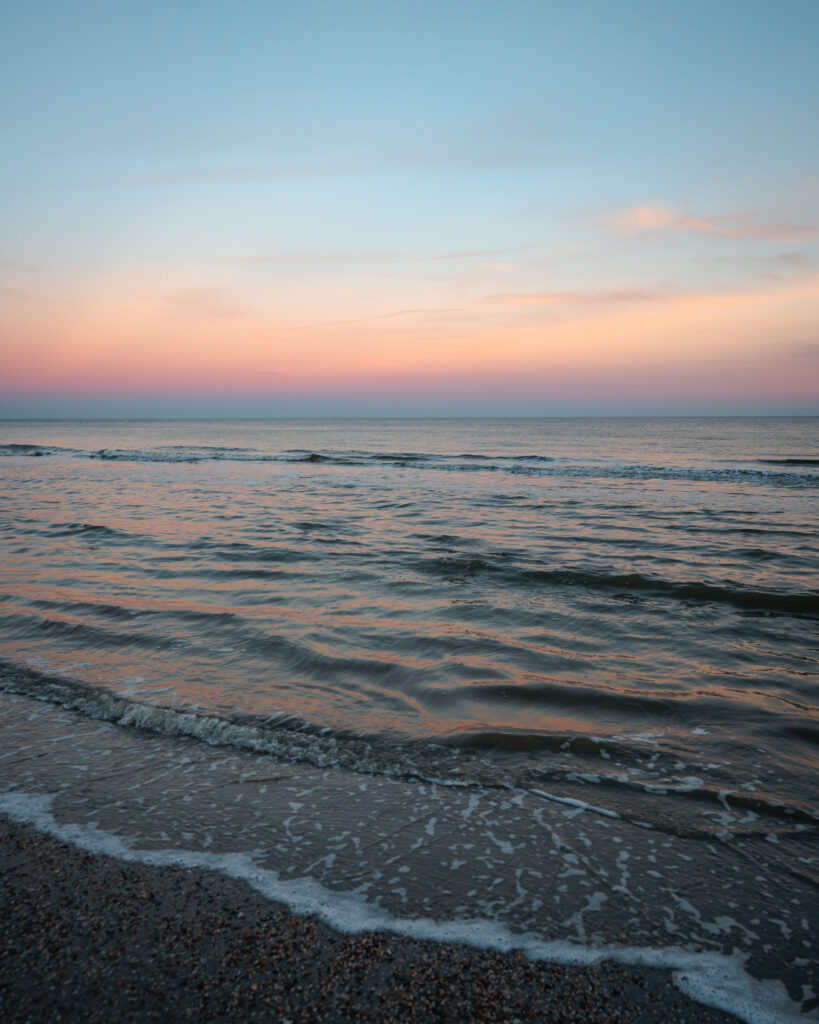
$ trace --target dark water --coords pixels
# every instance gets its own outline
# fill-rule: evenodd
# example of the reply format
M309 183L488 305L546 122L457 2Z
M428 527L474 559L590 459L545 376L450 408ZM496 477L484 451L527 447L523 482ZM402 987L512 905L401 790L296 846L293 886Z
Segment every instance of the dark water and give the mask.
M3 576L0 622L0 685L6 692L2 787L9 812L39 816L44 828L80 827L79 790L93 807L91 840L187 858L221 856L228 871L249 856L273 895L295 901L280 885L318 886L320 911L340 924L369 921L403 929L468 929L470 941L529 943L531 955L653 957L679 969L681 984L751 1020L779 1020L815 1007L819 807L817 795L819 602L817 419L326 421L4 424L0 428ZM141 795L129 806L119 784L126 776ZM114 761L117 784L102 784ZM168 785L152 782L159 763Z

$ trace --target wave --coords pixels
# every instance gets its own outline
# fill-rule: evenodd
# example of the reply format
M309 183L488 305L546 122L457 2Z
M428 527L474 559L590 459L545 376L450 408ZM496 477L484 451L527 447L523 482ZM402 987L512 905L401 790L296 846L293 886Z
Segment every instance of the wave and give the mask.
M235 748L248 753L271 755L290 763L305 763L321 769L341 768L358 774L390 777L449 787L479 787L526 793L588 809L606 816L645 821L647 809L634 803L636 798L683 798L727 810L727 800L737 810L760 816L760 823L748 829L766 835L773 829L781 835L796 829L819 828L819 816L795 803L787 804L761 793L725 792L699 779L627 778L619 768L614 774L583 773L575 759L570 767L555 763L552 767L515 765L502 757L494 761L488 754L533 751L570 752L575 758L590 755L598 765L601 739L579 735L496 731L455 734L435 740L399 740L372 735L358 735L313 725L294 715L278 711L266 716L245 714L227 715L146 703L70 677L49 675L0 659L0 690L59 705L89 718L156 735L194 740L213 746ZM614 796L617 810L578 800L565 792L567 782L574 792L591 784ZM696 838L712 838L708 825L671 826L660 819L650 827ZM642 748L632 750L623 739L605 739L606 750L624 759L645 754ZM546 781L561 792L545 792L542 787Z
M819 466L819 458L814 458L801 457L797 458L763 459L758 460L763 463L774 465L787 465L810 466Z
M464 582L483 574L492 574L506 583L520 587L564 586L598 590L645 594L688 602L729 604L746 610L811 615L819 615L819 591L788 593L755 590L739 587L721 586L700 581L675 581L634 573L610 573L595 571L557 568L549 569L518 567L484 557L445 556L421 560L416 566L423 571L441 576L452 582Z
M87 458L111 461L126 461L172 463L193 463L205 461L248 461L259 462L280 461L277 457L240 449L221 448L188 448L184 446L174 446L168 449L145 450L139 449L100 449L96 451L81 453Z
M67 523L56 523L47 529L48 534L55 537L70 536L86 536L109 540L134 540L134 535L124 531L101 524L81 522L69 522Z
M70 454L89 457L90 453L79 450L50 445L10 443L0 445L0 457L11 456L21 456L25 457Z
M518 564L503 553L474 555L447 552L443 555L408 559L406 567L426 576L457 584L487 582L515 590L530 591L545 588L565 588L604 593L621 600L640 601L651 597L689 604L711 604L731 606L745 612L814 617L819 615L819 590L809 590L790 592L754 589L727 582L721 584L697 580L675 580L641 573ZM273 578L289 567L324 561L324 553L306 546L268 545L220 539L201 538L181 545L170 544L179 560L201 555L209 559L209 564L197 567L196 576L209 580L255 578ZM38 527L15 525L15 531L44 533L51 537L73 538L111 545L154 543L153 539L102 524L83 522L63 522ZM335 536L312 538L314 544L330 543L335 546L359 546L358 540ZM771 560L777 554L766 549L741 549L739 553L753 559ZM298 523L298 527L307 533L330 528L330 524ZM456 543L459 539L446 533L428 538L437 543ZM147 568L142 571L153 575L174 574L170 569Z
M449 583L464 584L484 582L516 590L530 591L542 588L565 588L605 593L621 600L639 601L651 597L684 603L728 605L746 612L814 617L819 615L819 590L782 591L755 589L727 581L720 583L701 580L670 579L636 572L522 564L502 552L474 554L449 551L445 554L416 557L409 553L402 567ZM13 531L96 542L96 546L157 545L179 561L202 556L209 564L196 565L195 576L210 580L272 577L291 567L324 562L325 556L321 544L357 548L361 541L337 535L337 524L322 522L299 522L295 524L319 549L303 544L262 544L207 537L181 542L152 538L98 523L74 521L46 524L25 520L14 524ZM776 550L742 547L733 554L756 561L769 561L778 557ZM423 539L440 545L458 544L459 538L451 534L419 535ZM143 572L150 575L174 574L168 569L144 567ZM330 537L318 536L322 531L334 531Z
M376 736L357 736L314 726L292 715L277 711L267 716L240 714L231 717L198 711L144 703L74 678L49 675L0 659L0 690L52 703L94 719L165 736L194 739L211 745L234 747L249 752L274 755L288 761L308 763L319 768L340 767L366 774L392 775L410 778L425 778L424 770L415 762L429 744L414 742L392 746L388 759ZM467 784L456 764L457 752L441 748L440 760L447 761L451 784ZM511 788L499 773L496 784Z
M193 463L219 461L262 463L289 463L344 467L386 466L404 469L414 468L442 472L486 472L503 473L513 476L559 476L585 478L750 483L792 487L819 487L819 472L799 471L797 467L819 467L819 460L810 458L760 459L760 464L796 468L783 470L736 467L695 467L621 463L616 460L600 462L537 454L509 456L466 453L451 455L421 452L323 451L295 449L274 453L239 447L170 445L149 449L104 448L93 451L63 448L51 445L21 444L0 444L0 456L52 456L59 455L108 461L159 463Z
M389 932L415 940L462 944L508 953L512 951L531 960L585 967L611 961L627 966L671 970L673 983L690 998L739 1018L748 1024L787 1024L813 1016L801 1013L801 1003L793 1001L780 980L760 980L748 971L747 956L673 945L628 946L614 943L581 943L568 939L543 939L532 933L521 933L493 917L458 917L440 922L428 916L397 916L376 902L369 901L362 890L346 891L326 886L310 876L293 878L260 865L257 856L243 852L216 853L195 849L140 847L136 838L126 839L93 823L60 823L54 813L54 795L17 791L0 793L0 813L16 821L29 823L41 832L88 853L161 868L174 867L215 871L248 884L269 900L286 905L294 914L315 916L342 933Z

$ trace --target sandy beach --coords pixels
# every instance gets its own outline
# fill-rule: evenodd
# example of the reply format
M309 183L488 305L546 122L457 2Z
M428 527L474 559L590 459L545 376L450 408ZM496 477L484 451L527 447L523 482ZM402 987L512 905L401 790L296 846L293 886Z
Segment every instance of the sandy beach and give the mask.
M419 2L89 3L7 3L0 36L0 929L0 1024L199 1022L294 1024L651 1024L819 1024L819 193L819 60L819 0Z
M727 1013L750 1024L813 1021L819 1008L815 647L817 612L815 422L800 419L672 420L103 421L6 424L0 439L3 555L0 609L0 818L8 816L0 929L3 1020L123 1019L708 1021Z
M284 907L268 902L247 885L212 872L138 866L80 852L22 824L0 821L0 1003L5 1021L223 1020L234 1021L523 1021L717 1024L735 1019L690 1001L675 988L668 972L628 968L608 963L587 970L530 962L519 956L410 940L386 933L338 934L314 918L296 918Z

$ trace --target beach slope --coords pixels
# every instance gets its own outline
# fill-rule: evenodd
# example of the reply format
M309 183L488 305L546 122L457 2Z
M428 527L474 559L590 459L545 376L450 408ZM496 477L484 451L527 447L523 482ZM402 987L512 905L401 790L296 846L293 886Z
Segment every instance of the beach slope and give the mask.
M669 972L605 964L583 969L533 962L518 955L408 939L386 933L340 934L313 917L295 918L287 908L268 901L248 885L208 871L137 865L83 852L39 832L29 825L0 819L0 1003L5 1021L203 1020L321 1022L519 1021L726 1024L735 1018L692 1002L674 987Z

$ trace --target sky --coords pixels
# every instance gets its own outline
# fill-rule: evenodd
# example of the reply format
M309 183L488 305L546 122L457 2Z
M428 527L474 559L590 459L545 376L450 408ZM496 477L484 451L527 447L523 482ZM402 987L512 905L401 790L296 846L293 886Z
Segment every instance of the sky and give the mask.
M266 2L30 0L3 5L0 68L0 417L178 416L819 414L819 4L816 0L489 2Z

